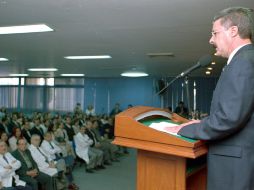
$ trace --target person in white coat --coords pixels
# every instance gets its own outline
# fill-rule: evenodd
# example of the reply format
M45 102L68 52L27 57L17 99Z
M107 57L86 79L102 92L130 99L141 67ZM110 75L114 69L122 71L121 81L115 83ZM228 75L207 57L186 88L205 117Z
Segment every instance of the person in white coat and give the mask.
M94 144L93 143L93 141L85 134L86 128L85 126L81 126L79 131L74 137L75 147L75 151L77 156L85 161L87 165L86 170L89 173L93 173L93 169L95 168L96 164L96 156L94 155L90 155L89 157L89 153L90 145Z
M34 160L37 164L40 171L51 176L55 176L58 172L55 165L54 160L53 160L39 147L40 143L40 136L36 134L33 134L31 138L31 144L29 147L29 149Z
M45 153L47 153L48 156L53 160L59 160L61 157L61 152L62 152L60 147L56 145L52 139L52 136L50 132L46 132L44 135L44 140L42 142L41 147Z
M1 141L0 142L0 172L1 186L4 188L8 188L15 187L15 189L26 190L32 190L32 188L26 184L27 183L19 179L19 176L14 172L21 167L21 165L20 161L16 160L8 151L7 153L7 147L5 142Z

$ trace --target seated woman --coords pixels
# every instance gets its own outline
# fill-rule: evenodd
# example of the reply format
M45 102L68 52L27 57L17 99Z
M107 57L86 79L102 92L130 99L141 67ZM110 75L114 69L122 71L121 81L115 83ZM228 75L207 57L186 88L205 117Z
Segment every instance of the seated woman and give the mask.
M8 136L6 132L2 131L0 133L0 141L2 141L6 143L6 147L8 152L11 152L10 146L9 145Z
M13 128L13 131L12 136L8 139L10 140L8 140L11 151L15 151L17 148L17 141L18 139L22 139L23 137L22 133L20 128L15 128L17 127Z

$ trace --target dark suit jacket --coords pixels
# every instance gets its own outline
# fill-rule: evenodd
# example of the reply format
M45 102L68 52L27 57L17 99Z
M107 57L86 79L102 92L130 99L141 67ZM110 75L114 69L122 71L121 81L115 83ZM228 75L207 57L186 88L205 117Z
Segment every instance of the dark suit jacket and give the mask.
M29 136L28 132L26 131L28 130L22 129L22 133L24 137L30 145L31 136ZM30 135L31 135L32 135L31 131L29 129Z
M21 166L17 171L16 169L16 173L20 176L21 179L26 180L24 179L29 176L26 175L27 170L28 171L32 169L29 169L23 157L19 151L17 150L15 150L12 154L15 158L21 162ZM33 159L29 150L27 150L25 151L29 158L32 164L33 168L33 169L37 169L39 171L38 167L36 163Z
M201 121L201 123L189 125L181 129L178 134L195 139L209 140L208 167L208 190L254 190L254 107L254 45L247 45L239 49L229 64L224 69L221 75L214 92L209 116Z

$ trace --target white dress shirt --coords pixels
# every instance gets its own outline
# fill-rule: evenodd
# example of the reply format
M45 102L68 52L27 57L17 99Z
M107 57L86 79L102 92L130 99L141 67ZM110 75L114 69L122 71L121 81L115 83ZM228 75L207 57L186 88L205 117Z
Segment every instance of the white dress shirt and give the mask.
M86 163L89 163L89 160L88 151L91 144L92 146L93 142L86 134L82 135L79 131L79 133L76 133L78 134L74 136L75 147L75 151L78 157L79 157L86 161Z
M0 154L0 176L3 187L12 187L12 180L15 179L15 181L16 185L25 186L26 184L24 181L20 180L18 175L16 175L15 171L21 167L21 162L16 159L8 152L4 154L5 155ZM11 169L7 169L5 168L9 166L11 166ZM4 158L5 156L5 160Z
M37 164L40 171L47 174L51 176L55 176L53 175L57 174L57 169L55 168L50 168L49 166L49 162L53 161L52 160L43 150L42 148L38 147L38 148L31 144L29 147L29 149L34 160Z

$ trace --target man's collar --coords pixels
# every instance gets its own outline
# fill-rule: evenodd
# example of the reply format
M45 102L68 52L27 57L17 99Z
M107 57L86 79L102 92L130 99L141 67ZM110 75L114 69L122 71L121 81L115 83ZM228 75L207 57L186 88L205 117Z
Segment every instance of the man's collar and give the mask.
M247 45L250 45L250 43L246 43L246 44L240 46L233 50L229 56L227 61L227 65L230 63L233 57L238 51L238 50Z

